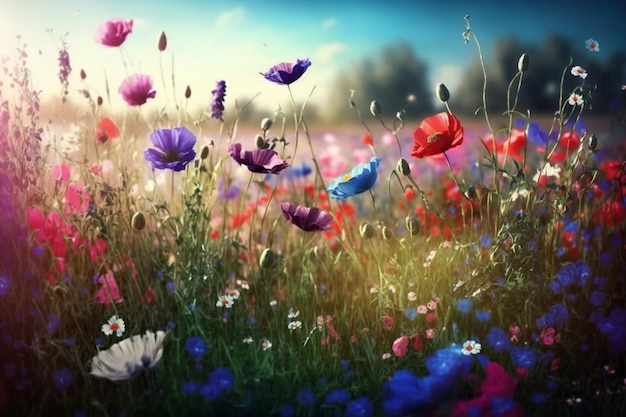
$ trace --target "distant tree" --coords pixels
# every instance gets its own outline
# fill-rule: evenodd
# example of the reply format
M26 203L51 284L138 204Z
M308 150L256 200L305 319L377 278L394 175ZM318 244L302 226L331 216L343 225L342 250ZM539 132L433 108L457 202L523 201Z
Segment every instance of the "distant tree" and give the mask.
M400 43L384 48L376 58L363 60L346 71L337 78L327 103L321 115L324 119L334 121L351 121L357 118L355 111L349 108L350 91L355 90L354 100L364 116L370 119L369 106L372 100L377 100L383 107L384 114L391 116L401 110L405 110L407 118L420 117L432 111L432 90L427 86L428 74L428 66L426 62L418 58L412 48L408 44Z

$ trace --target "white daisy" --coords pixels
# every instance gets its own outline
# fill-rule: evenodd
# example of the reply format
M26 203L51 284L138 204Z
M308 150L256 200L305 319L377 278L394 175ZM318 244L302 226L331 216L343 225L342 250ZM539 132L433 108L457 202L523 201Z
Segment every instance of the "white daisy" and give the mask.
M220 296L216 304L217 307L221 307L230 308L232 307L234 303L234 299L232 296L228 295L223 295L221 296Z
M264 351L270 349L272 347L272 343L267 339L264 339L261 344L261 346Z
M125 330L125 325L124 320L115 315L113 315L108 321L108 322L102 325L102 331L105 335L109 336L115 332L117 337L121 337Z
M136 335L121 341L113 345L108 349L100 352L91 360L91 375L113 381L117 381L126 380L146 369L154 367L161 359L163 354L163 344L166 334L162 331L152 332L148 330L144 336Z
M462 347L462 353L465 355L476 354L480 353L481 349L481 344L476 342L472 340L465 341Z
M586 78L588 74L586 70L579 66L574 66L570 71L572 75L585 79Z
M586 47L589 51L594 52L598 52L600 51L599 42L598 42L591 38L590 38L585 41Z
M581 105L581 107L584 103L584 100L582 96L582 95L577 94L573 93L569 96L568 103L573 106L577 105Z

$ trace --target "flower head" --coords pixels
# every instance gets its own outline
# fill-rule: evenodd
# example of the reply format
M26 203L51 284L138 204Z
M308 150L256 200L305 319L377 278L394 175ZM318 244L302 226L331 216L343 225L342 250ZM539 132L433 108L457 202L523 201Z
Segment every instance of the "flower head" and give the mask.
M157 149L147 149L144 153L145 160L151 162L153 169L169 169L175 171L181 171L185 169L186 165L194 160L196 154L193 148L196 142L196 137L185 127L176 127L169 129L157 129L150 134L150 138L152 143Z
M577 105L581 105L581 107L584 103L584 100L582 96L582 95L577 94L573 93L569 96L568 103L573 106Z
M465 342L464 341L461 352L465 355L477 354L480 353L481 349L481 344L476 342L473 340L469 340Z
M134 376L145 369L154 367L161 359L163 354L163 344L166 334L162 331L152 332L148 330L144 336L136 335L121 341L113 345L107 350L101 351L92 359L91 366L91 374L97 377L104 378L114 381L126 380Z
M213 101L211 104L211 117L218 120L223 120L224 104L224 100L226 93L226 82L223 80L217 82L215 89L210 92L213 94Z
M123 81L118 90L125 102L131 106L140 106L146 103L148 98L155 98L157 92L151 88L153 88L153 81L151 76L144 74L134 74L129 76Z
M117 337L121 337L125 330L125 325L124 320L115 315L113 315L108 321L108 322L102 325L102 331L105 335L109 336L115 332Z
M245 165L249 171L256 173L271 174L278 175L281 171L289 166L287 162L281 159L276 151L269 149L257 149L253 151L247 151L242 149L242 145L240 143L230 144L228 151L229 155L240 165Z
M598 52L600 51L599 42L598 42L591 38L590 38L585 41L586 48L590 51L593 52Z
M105 117L99 121L96 130L96 139L102 143L106 143L109 139L113 139L118 138L120 134L118 129L115 123L109 118Z
M127 20L119 18L109 20L98 27L96 37L96 41L102 45L110 47L118 47L125 41L127 36L132 32L133 24L133 19Z
M268 80L277 83L277 84L288 85L294 82L300 78L311 64L310 60L308 59L298 59L296 63L281 63L274 66L265 73L259 73L262 75Z
M330 184L328 190L332 199L340 200L362 193L372 188L377 179L378 168L382 159L374 156L369 162L357 165L349 174L345 174L333 180Z
M285 218L296 226L305 231L324 231L329 229L334 220L331 214L316 207L309 207L299 206L295 207L292 203L286 202L288 203L281 203L281 209Z
M453 115L446 112L442 112L424 119L418 128L413 132L414 146L411 155L420 158L440 154L450 149L459 145L463 142L464 131L459 120Z
M401 336L394 341L392 347L393 353L394 351L395 356L400 357L402 357L407 353L409 344L409 337L405 336Z
M201 338L197 336L188 337L185 343L185 348L189 354L197 358L202 357L206 353L207 349L207 345L205 341Z
M576 76L581 78L584 79L586 78L588 74L587 71L580 66L574 66L570 71L573 76Z
M234 302L234 298L230 295L224 295L220 296L216 304L217 307L221 307L230 308L233 306Z

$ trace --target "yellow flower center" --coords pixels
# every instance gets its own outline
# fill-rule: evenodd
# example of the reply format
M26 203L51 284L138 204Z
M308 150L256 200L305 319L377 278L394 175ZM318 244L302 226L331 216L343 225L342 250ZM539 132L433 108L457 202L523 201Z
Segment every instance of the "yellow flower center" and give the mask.
M439 138L444 134L440 132L438 132L431 135L427 138L427 143L430 144L434 143L439 140Z
M346 174L341 178L341 182L345 182L351 179L352 177L352 175L350 174Z

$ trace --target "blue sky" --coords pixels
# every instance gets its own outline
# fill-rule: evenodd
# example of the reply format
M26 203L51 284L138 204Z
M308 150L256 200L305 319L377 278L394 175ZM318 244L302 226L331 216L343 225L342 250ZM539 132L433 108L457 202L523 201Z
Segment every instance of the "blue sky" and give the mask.
M168 49L162 56L167 88L171 91L171 60L174 55L177 92L180 97L186 85L190 83L197 104L205 103L216 80L227 80L229 98L260 96L256 101L261 105L275 105L287 98L285 89L263 80L258 73L279 62L309 57L314 64L294 88L296 96L305 97L317 85L314 98L322 99L330 89L335 75L364 57L375 55L381 48L398 41L408 42L414 47L417 55L427 60L430 67L430 83L442 81L454 89L464 69L476 56L476 47L464 44L461 36L464 14L470 14L473 28L478 35L488 56L491 45L501 36L514 36L525 42L540 43L549 32L569 36L584 49L584 40L590 37L600 41L601 49L598 59L613 51L626 49L624 37L618 35L626 17L626 2L621 0L565 1L397 0L384 1L348 0L301 2L278 0L261 2L252 0L230 1L186 0L98 0L23 0L4 7L0 19L0 54L10 53L15 44L14 35L20 34L29 45L35 86L48 94L58 94L59 87L56 78L56 53L53 39L45 29L52 28L56 36L69 32L68 40L75 81L81 68L87 72L90 85L103 91L105 71L114 92L125 75L120 51L96 45L94 35L99 24L113 17L134 18L135 26L123 48L131 72L150 73L155 79L155 87L162 90L156 41L162 29L168 34Z

